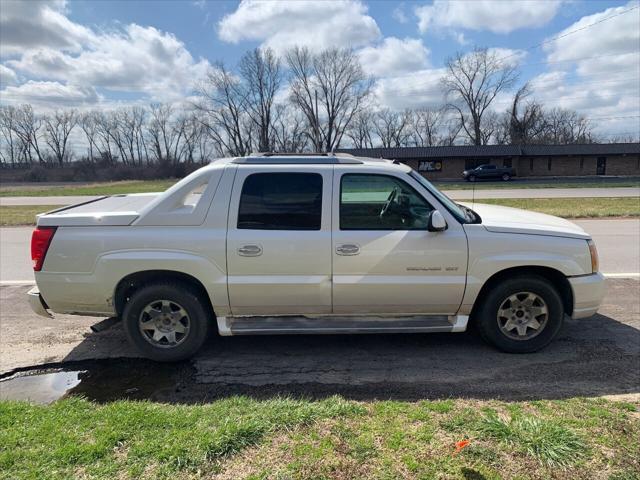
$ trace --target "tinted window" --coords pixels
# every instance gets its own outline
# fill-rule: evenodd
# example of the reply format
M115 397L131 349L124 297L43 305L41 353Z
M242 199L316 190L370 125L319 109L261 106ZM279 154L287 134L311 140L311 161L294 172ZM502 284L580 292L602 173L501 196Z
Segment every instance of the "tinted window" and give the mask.
M319 230L321 225L322 176L318 174L298 173L261 173L251 175L245 180L242 190L240 201L238 217L238 229L285 230Z
M427 228L428 214L433 208L413 188L403 181L397 178L385 175L363 174L345 174L341 180L340 215L340 230L422 230Z

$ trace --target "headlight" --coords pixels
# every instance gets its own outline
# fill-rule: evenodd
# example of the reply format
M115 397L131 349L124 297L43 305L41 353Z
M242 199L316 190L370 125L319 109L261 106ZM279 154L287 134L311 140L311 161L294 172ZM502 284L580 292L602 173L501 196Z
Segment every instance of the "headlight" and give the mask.
M592 273L594 273L598 272L599 268L599 261L598 254L595 243L594 244L593 240L589 240L587 241L590 253L591 259Z

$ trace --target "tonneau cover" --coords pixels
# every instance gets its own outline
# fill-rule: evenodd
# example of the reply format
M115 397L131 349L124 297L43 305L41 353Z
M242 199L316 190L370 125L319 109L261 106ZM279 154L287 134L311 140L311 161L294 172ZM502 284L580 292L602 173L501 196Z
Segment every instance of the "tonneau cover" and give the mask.
M37 217L37 226L124 226L129 225L138 218L142 209L159 195L159 193L144 193L140 194L116 195L102 197L86 202L69 206L39 215Z

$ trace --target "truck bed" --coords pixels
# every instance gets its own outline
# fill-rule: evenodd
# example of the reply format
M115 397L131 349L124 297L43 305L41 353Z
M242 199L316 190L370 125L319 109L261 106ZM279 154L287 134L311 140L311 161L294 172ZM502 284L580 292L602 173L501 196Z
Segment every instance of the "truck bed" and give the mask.
M160 193L143 193L134 194L106 196L86 202L65 207L38 215L37 220L38 226L124 226L129 225L138 218L142 209L157 197Z

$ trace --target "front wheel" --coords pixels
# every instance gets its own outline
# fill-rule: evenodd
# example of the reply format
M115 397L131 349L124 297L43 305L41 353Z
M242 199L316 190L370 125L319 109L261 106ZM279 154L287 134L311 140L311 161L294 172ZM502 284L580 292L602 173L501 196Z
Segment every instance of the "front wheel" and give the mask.
M506 173L502 175L502 180L505 181L509 181L511 178L512 177L508 174Z
M190 357L198 351L208 337L212 329L213 319L208 307L196 292L188 286L177 283L158 283L144 287L133 294L123 311L123 324L128 340L146 357L156 361L169 362L182 360Z
M537 351L548 345L555 337L562 326L564 311L562 300L556 290L546 279L536 276L528 276L505 280L492 288L481 302L475 314L478 329L482 337L489 343L503 351L513 353L528 353Z
M476 181L476 177L475 175L471 175L468 177L468 181L470 182L474 182Z

